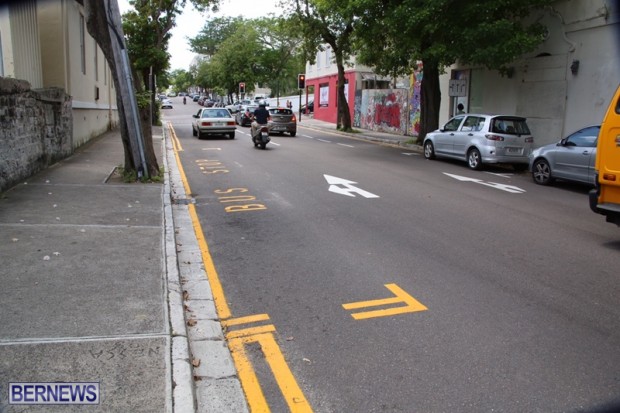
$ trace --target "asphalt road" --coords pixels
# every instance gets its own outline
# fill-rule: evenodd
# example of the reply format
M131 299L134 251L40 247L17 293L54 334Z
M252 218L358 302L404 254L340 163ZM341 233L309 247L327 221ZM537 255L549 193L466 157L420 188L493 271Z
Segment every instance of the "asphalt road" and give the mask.
M199 106L189 102L165 113L183 147L180 158L195 199L198 215L234 317L266 314L280 351L313 412L585 412L620 411L620 230L588 210L587 188L565 184L548 187L536 186L527 173L514 174L511 169L491 168L478 172L469 170L464 163L427 160L411 151L383 146L301 127L296 138L274 136L267 150L254 149L247 128L238 127L236 139L197 140L191 133L191 115ZM246 350L272 412L288 411L281 386L256 342ZM393 298L381 304L372 300Z

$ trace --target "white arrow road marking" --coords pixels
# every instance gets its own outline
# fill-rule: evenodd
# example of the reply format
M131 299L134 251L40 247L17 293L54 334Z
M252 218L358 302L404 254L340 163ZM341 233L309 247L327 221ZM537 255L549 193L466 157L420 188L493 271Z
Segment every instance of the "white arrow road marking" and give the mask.
M513 176L513 174L509 173L500 173L486 172L484 172L488 174L497 176L505 178L509 178Z
M515 186L491 182L486 182L482 180L457 175L449 174L444 172L444 174L455 179L465 182L471 182L476 183L494 188L508 192L513 193L525 193L525 190Z
M416 153L408 152L410 153L402 153L403 155L410 156L417 156L420 154Z
M269 142L273 145L277 146L281 146L282 145L275 142L272 140Z
M300 136L304 137L311 139L314 139L314 137L307 135L302 135Z
M318 140L322 142L329 143L331 143L331 141L322 139L319 138Z
M337 143L337 145L343 146L345 147L354 148L354 146L346 144L341 143Z
M379 196L353 186L356 182L324 174L326 181L330 184L329 191L332 192L352 197L355 197L354 192L366 198L379 198Z

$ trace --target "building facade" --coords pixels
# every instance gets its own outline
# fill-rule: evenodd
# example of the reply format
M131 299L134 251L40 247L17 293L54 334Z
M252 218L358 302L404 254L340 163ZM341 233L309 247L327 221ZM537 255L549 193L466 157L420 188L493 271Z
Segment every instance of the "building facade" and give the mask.
M553 142L582 127L600 123L610 100L620 81L620 2L613 0L563 0L530 15L530 20L540 22L547 27L547 37L536 50L523 56L511 64L508 72L504 74L481 67L463 65L458 63L447 69L440 79L441 97L440 126L456 113L458 103L463 103L466 112L509 114L526 117L535 137L537 146ZM394 81L376 76L370 68L358 65L352 60L352 64L347 66L345 90L355 126L395 133L417 135L421 102L419 89L424 70L414 73L409 80ZM337 121L337 71L330 48L317 53L315 64L306 64L306 86L310 100L314 100L315 118L333 123ZM406 128L402 123L407 117L402 111L409 111ZM401 120L398 128L398 115Z
M79 147L89 140L118 125L118 118L115 92L110 70L101 50L87 31L82 2L74 0L23 0L0 5L0 76L8 78L22 79L28 81L33 89L52 88L61 88L72 98L73 124L71 140L74 148Z
M613 93L620 83L620 17L619 2L611 0L564 0L532 15L531 18L544 24L548 28L546 39L535 51L523 56L511 65L508 73L503 76L496 71L490 71L485 68L453 65L441 79L442 102L440 116L440 124L444 124L456 111L457 103L463 103L466 111L472 113L492 113L513 114L526 117L534 135L537 146L551 143L566 135L586 126L600 124Z

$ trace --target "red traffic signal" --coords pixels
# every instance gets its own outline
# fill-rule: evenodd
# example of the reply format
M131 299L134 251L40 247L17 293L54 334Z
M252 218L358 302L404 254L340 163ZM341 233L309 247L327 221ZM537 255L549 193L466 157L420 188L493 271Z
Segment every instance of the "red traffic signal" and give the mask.
M305 74L298 74L298 88L300 89L304 89L305 87Z
M245 93L245 84L244 82L240 82L239 85L239 93L241 94Z

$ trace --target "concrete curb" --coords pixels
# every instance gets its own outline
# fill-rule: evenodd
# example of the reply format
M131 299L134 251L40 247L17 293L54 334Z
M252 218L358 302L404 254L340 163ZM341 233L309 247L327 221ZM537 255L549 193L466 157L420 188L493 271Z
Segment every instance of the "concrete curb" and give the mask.
M230 351L226 342L216 309L212 292L203 262L202 253L194 229L188 206L194 200L188 199L176 159L171 139L165 138L166 157L166 176L168 197L167 201L172 218L171 236L166 239L173 242L168 262L172 267L168 281L171 324L173 336L173 378L179 390L175 386L175 412L204 411L224 413L247 413L249 410ZM191 319L191 325L186 322Z
M172 204L171 181L171 166L168 156L169 139L167 139L166 130L162 126L163 145L164 183L163 204L164 214L165 248L166 289L167 293L170 322L170 330L172 343L171 350L172 376L172 399L174 412L196 412L192 378L192 374L187 332L185 325L185 320L183 308L182 292L178 268L178 263Z
M320 131L327 132L354 139L359 139L388 145L396 147L409 149L419 153L423 153L423 149L420 145L414 144L409 144L402 141L398 139L392 138L385 138L367 135L363 133L353 133L343 132L336 129L332 130L327 128L314 125L300 124L300 126L310 129Z

